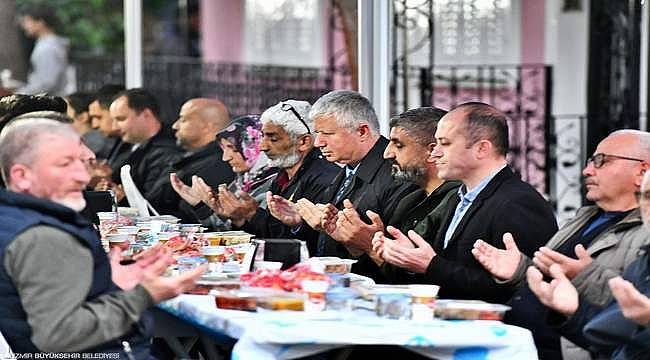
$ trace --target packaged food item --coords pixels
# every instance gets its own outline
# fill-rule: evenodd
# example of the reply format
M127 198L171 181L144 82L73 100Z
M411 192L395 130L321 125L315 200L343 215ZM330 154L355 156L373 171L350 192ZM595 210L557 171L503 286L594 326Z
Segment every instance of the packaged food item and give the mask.
M411 298L410 294L397 292L398 293L394 293L386 292L388 293L376 294L376 313L379 317L383 317L391 319L410 319L411 315Z
M304 311L304 299L298 296L282 295L277 296L272 296L262 297L258 298L257 305L260 308L268 310L283 310Z
M327 291L326 296L326 310L345 311L352 311L353 307L353 301L359 295L353 290L348 288L338 287Z
M207 261L205 258L197 256L193 256L189 257L181 257L177 259L178 269L181 272L188 271L192 270L201 265L207 263Z
M353 264L357 262L357 260L347 259L343 259L336 257L317 257L312 259L321 263L324 267L324 273L330 273L345 274L350 272Z
M206 258L208 262L213 263L217 262L221 262L225 259L224 258L225 247L221 246L205 246L201 248L202 255Z
M211 290L209 294L215 296L215 303L217 308L222 309L249 311L256 311L257 307L257 296L254 294L236 290L231 290L219 291Z
M305 311L321 311L325 310L326 303L325 294L330 284L328 281L320 280L303 280L301 283L303 292L306 294L307 298L304 305Z
M128 250L129 247L133 237L131 235L127 234L109 234L105 236L108 242L110 248L111 247L117 247L124 251Z
M436 304L435 315L441 319L456 320L502 320L505 312L511 309L509 306L498 304L493 304L481 301L469 300L438 300Z
M433 285L410 285L412 306L411 311L412 315L411 318L415 320L429 320L433 319L434 315L435 302L437 294L439 290L439 286Z
M208 295L211 290L237 290L241 288L239 282L233 281L215 281L199 280L193 288L185 292L189 294L202 295Z

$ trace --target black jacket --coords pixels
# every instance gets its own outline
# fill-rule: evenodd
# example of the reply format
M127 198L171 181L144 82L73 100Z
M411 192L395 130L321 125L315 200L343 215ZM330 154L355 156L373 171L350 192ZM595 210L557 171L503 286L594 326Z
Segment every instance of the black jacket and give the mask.
M408 182L398 182L393 180L391 173L392 162L383 158L383 153L389 141L382 135L365 157L361 160L358 168L346 193L339 202L333 203L337 191L346 175L345 168L340 169L330 188L323 196L323 203L332 203L339 209L343 209L343 200L347 198L352 202L362 219L368 223L371 223L364 212L371 210L379 215L383 219L390 219L399 201L407 194L417 189L415 184ZM353 267L352 271L356 273L369 276L377 279L381 279L378 266L364 253ZM324 256L337 256L350 259L351 255L344 246L322 232L319 237L323 237L326 243Z
M432 246L437 254L432 260L425 275L427 282L441 286L439 295L445 298L474 299L502 303L507 301L512 295L512 289L508 286L498 284L491 275L476 261L471 252L475 240L481 239L498 248L503 248L502 235L508 231L512 234L520 250L530 257L539 247L544 245L558 229L551 205L531 186L514 175L510 168L506 167L498 173L478 195L463 217L449 241L448 246L443 249L445 233L453 217L457 205L460 200L458 196L452 197Z
M168 177L172 164L181 157L181 150L176 146L175 141L170 138L163 135L161 131L153 137L138 146L136 150L130 153L124 164L131 164L131 176L138 189L157 211L163 214L169 211L166 206L164 195L156 186L156 182L162 177Z
M282 175L283 169L272 181L269 191L294 202L304 197L313 202L319 202L322 195L329 186L340 168L334 164L324 159L317 148L313 148L307 155L302 165L282 192L278 179ZM271 215L267 210L260 207L252 219L242 226L242 230L254 234L260 238L294 238L306 241L311 255L313 254L319 234L308 226L301 226L294 229L285 225Z
M427 196L426 192L422 189L416 190L404 197L398 204L388 225L392 225L405 234L410 230L414 230L426 239L428 234L435 234L438 229L440 220L432 221L431 219L439 219L441 213L445 213L451 197L455 195L461 183L457 181L446 181L430 194ZM396 266L385 262L381 268L387 282L392 283L418 283L423 281L421 275L414 274Z
M198 223L200 219L197 218L193 210L192 206L180 198L178 194L172 188L168 174L171 172L176 172L179 179L189 186L193 175L199 176L209 185L214 188L221 184L229 184L234 178L234 174L230 166L222 160L222 151L216 140L195 151L186 153L177 161L173 163L170 170L166 173L161 175L151 192L153 197L159 199L158 204L165 213L172 214L180 218L182 222L189 223Z

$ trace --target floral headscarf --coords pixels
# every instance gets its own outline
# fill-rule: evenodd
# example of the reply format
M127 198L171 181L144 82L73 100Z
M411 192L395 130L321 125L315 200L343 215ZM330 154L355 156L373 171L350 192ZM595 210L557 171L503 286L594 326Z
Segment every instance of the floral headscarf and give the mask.
M262 125L259 115L245 115L235 119L221 131L216 136L218 140L223 139L233 144L237 150L244 158L249 169L246 173L238 175L231 185L235 188L248 192L257 185L275 175L278 169L269 169L267 165L269 160L265 153L260 151L260 144L262 137Z
M244 115L233 120L221 131L216 136L218 140L224 139L233 144L245 160L248 167L252 168L260 155L260 150L259 145L262 138L262 126L259 115Z

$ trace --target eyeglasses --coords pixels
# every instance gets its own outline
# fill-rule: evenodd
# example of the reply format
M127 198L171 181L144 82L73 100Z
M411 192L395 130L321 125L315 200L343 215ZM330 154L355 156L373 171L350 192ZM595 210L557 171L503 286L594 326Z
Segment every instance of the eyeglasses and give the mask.
M642 191L637 191L634 193L636 198L639 203L643 201L643 202L647 202L650 201L650 191L646 191L640 192Z
M607 162L611 159L619 159L635 161L640 162L645 162L645 160L634 158L616 155L600 153L597 153L587 159L587 166L592 161L594 168L600 168Z
M286 111L291 111L300 122L304 125L307 130L307 134L311 134L310 128L309 127L306 123L302 117L292 105L288 103L283 103L281 107L281 110Z

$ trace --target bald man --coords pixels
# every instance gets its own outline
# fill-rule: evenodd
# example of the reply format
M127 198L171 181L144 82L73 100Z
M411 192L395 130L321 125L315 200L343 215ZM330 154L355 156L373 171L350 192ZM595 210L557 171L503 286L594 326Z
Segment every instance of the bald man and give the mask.
M179 113L179 117L172 126L175 131L177 145L181 146L186 152L181 159L173 164L171 172L176 174L177 178L186 184L191 184L193 175L197 175L207 182L210 186L215 187L220 184L229 184L234 178L234 174L228 164L222 161L222 151L215 137L216 133L220 131L231 121L226 107L220 100L204 98L193 98L183 104ZM197 223L199 220L192 210L192 206L180 198L171 185L169 176L163 176L156 185L164 204L162 211L176 215L184 222Z

